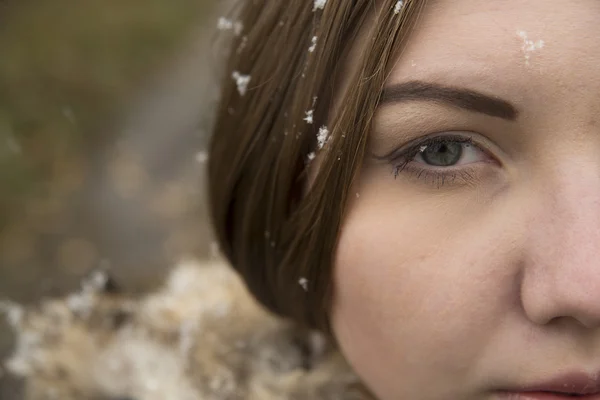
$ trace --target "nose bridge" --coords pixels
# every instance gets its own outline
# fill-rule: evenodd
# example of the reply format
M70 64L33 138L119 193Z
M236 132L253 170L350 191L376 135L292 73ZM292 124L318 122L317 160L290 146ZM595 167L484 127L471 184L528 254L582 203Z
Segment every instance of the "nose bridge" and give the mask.
M571 160L558 169L547 182L543 191L546 206L538 209L541 213L540 217L548 222L541 222L542 228L541 232L551 236L549 245L555 248L554 256L560 259L566 258L571 261L563 260L559 264L563 265L562 270L567 266L576 267L599 263L598 257L600 250L600 162L575 161Z
M533 206L534 218L528 238L528 259L522 284L522 299L525 310L531 319L539 323L546 323L558 317L570 317L587 326L600 326L600 167L598 160L587 162L580 158L576 162L572 159L567 162L561 162L561 167L556 169L544 179Z

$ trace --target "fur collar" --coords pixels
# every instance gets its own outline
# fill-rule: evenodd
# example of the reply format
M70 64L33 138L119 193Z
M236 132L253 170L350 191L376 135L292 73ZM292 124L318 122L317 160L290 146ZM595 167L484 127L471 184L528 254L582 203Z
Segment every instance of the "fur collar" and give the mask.
M105 274L97 273L84 283L80 292L61 299L45 300L34 308L24 309L16 305L5 303L4 308L17 334L17 348L6 364L7 371L26 379L26 400L224 400L361 400L369 398L356 377L339 353L329 348L323 337L315 333L302 336L296 334L292 326L262 310L249 295L236 274L223 264L216 262L206 266L187 261L174 269L163 288L140 299L134 299L110 292Z

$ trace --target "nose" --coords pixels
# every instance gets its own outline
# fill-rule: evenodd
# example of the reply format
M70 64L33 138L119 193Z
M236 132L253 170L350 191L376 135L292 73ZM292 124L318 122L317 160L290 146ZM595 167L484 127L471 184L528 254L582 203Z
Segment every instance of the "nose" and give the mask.
M594 328L600 326L600 169L596 162L573 164L571 158L571 164L563 167L544 183L536 187L534 195L531 210L532 219L527 236L520 291L522 306L528 318L536 324L546 324L558 319L568 319L587 328Z

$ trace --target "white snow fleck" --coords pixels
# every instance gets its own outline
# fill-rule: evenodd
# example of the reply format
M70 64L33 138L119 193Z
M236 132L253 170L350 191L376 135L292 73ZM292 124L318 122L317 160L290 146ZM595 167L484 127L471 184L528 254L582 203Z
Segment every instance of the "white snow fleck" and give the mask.
M87 278L82 281L81 285L81 289L79 292L70 294L66 299L66 303L69 309L73 312L79 314L84 318L88 317L97 301L97 296L105 287L108 280L108 276L104 271L96 270Z
M306 278L302 277L301 277L298 282L303 289L304 291L308 291L308 280Z
M394 14L399 14L401 10L404 3L403 0L398 0L394 7Z
M317 136L318 148L322 149L326 143L329 137L329 131L327 127L323 126L319 128L319 131Z
M312 152L307 155L309 156L307 156L309 161L311 161L315 159L316 155L314 152Z
M235 71L232 73L232 77L236 82L238 91L241 96L244 96L247 90L248 83L250 82L251 77L248 75L243 75L238 72L239 71Z
M517 35L524 40L523 41L522 50L525 56L526 65L529 65L529 61L531 56L531 53L544 47L544 40L539 40L535 42L529 39L527 32L521 30L517 31Z
M217 24L217 29L222 30L226 30L233 29L233 24L232 20L228 19L224 17L220 17Z
M4 300L0 302L0 313L6 314L6 319L9 324L12 328L17 328L20 324L23 318L24 312L23 307L15 303L8 301Z
M94 271L89 279L83 282L83 286L84 290L89 290L97 292L104 289L108 281L108 277L106 273L100 270Z
M318 38L317 36L313 36L311 40L311 44L312 43L308 50L310 53L314 52L314 51L316 48Z
M224 17L220 17L217 23L217 29L222 30L232 30L236 36L238 36L242 33L243 29L243 25L241 22L232 20Z
M314 3L313 12L317 10L318 9L324 9L325 5L327 1L328 0L314 0Z
M197 272L195 268L197 265L194 260L190 258L191 259L183 259L178 263L177 267L172 270L167 278L166 286L172 294L177 294L177 295L191 291L195 282L194 280L197 279Z
M207 151L201 150L203 151L199 151L196 155L196 160L197 162L202 164L207 162L209 157Z
M425 151L428 147L427 145L422 145L424 146L420 146L419 150L421 153Z
M313 124L313 115L314 111L312 110L310 110L305 112L306 116L304 119L308 124Z
M357 191L356 196L358 199L360 196L360 195Z

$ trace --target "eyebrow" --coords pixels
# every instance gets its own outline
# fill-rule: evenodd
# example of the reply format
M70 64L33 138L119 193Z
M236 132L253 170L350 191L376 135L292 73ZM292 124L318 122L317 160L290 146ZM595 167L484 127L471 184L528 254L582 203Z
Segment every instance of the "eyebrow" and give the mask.
M380 106L385 104L406 102L409 101L421 101L443 103L470 111L481 113L491 116L513 121L517 119L519 112L516 107L509 102L500 98L491 96L475 91L469 89L447 86L434 83L415 80L397 84L384 88L380 101Z

